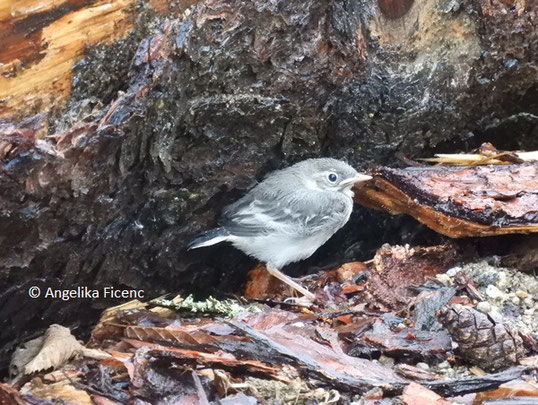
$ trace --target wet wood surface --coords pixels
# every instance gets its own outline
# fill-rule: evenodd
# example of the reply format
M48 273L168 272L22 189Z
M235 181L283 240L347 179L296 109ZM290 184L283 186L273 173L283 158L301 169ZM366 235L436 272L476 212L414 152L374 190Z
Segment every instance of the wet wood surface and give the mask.
M489 165L470 167L437 166L431 167L413 167L402 169L380 168L373 173L374 180L355 191L355 201L367 207L384 210L392 214L408 214L438 232L451 237L488 236L515 233L529 233L538 232L538 162L530 162L522 164L502 165Z
M34 111L42 111L57 103L61 103L69 93L71 88L71 69L83 53L86 47L100 42L111 43L120 39L126 35L132 26L133 0L43 0L38 2L26 0L4 0L0 6L0 117L4 118Z

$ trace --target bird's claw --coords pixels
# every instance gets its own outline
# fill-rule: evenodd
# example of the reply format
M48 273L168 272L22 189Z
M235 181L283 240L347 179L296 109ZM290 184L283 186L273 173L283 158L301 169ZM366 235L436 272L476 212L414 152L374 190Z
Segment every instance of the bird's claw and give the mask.
M308 307L312 306L314 302L313 301L312 299L306 296L303 296L299 297L289 297L285 299L284 300L285 303L299 306Z

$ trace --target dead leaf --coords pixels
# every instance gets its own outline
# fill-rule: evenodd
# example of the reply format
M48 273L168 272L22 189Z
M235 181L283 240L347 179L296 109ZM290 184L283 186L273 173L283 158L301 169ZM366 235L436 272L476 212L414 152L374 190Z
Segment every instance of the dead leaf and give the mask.
M13 378L17 376L22 375L24 370L24 366L29 363L32 359L36 357L43 345L44 336L42 336L23 343L18 346L12 355L12 356L9 368L10 374Z
M105 322L114 320L118 312L121 311L140 309L146 308L147 304L135 299L121 304L116 306L110 307L104 310L99 321L99 324L105 323Z
M55 383L61 382L67 380L71 382L79 380L79 377L85 374L80 370L56 370L46 374L42 378L43 382L50 384Z
M119 402L113 401L105 397L98 395L92 395L92 400L94 405L121 405L121 403Z
M126 327L125 331L125 337L134 338L139 340L159 342L166 342L186 344L194 345L213 342L217 340L216 338L206 333L199 331L192 331L187 328L176 325L170 325L170 328L164 328L148 326L137 326L134 325Z
M254 360L245 360L237 359L231 354L218 351L214 353L207 353L194 350L183 349L168 347L164 348L147 342L141 342L130 339L125 339L125 341L131 344L135 347L143 347L147 346L151 349L150 353L153 357L165 359L167 358L172 359L191 360L196 363L207 366L213 367L217 366L223 368L239 368L246 369L252 372L266 374L276 379L282 379L279 375L279 368L275 367L271 367L260 361Z
M60 325L54 324L50 326L42 337L29 341L17 348L12 357L10 366L10 370L15 376L31 374L42 370L55 369L61 366L74 357L78 355L99 359L102 359L110 355L100 350L86 348L72 335L70 330Z
M525 366L538 368L538 355L534 355L536 356L531 356L520 359L519 364Z
M57 368L81 352L82 346L71 333L69 329L58 325L51 325L44 335L43 344L38 353L24 366L24 374L30 374L34 372L51 368Z

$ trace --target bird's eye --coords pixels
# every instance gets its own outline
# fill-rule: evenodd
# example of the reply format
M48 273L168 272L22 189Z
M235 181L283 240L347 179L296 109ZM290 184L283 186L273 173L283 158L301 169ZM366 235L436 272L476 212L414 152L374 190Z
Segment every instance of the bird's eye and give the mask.
M328 176L328 180L332 183L336 182L338 177L335 173L330 173Z

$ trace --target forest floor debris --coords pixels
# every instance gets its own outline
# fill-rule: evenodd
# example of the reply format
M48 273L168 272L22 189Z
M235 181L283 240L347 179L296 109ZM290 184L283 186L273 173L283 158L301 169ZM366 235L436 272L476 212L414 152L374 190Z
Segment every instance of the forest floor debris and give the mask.
M67 403L124 404L214 403L231 404L341 404L380 400L385 403L426 404L478 404L505 398L538 398L538 326L533 316L538 306L538 284L534 275L501 266L498 257L464 263L457 248L449 244L426 248L384 245L371 261L350 263L302 279L317 298L316 303L308 308L294 305L284 299L290 293L279 283L258 281L268 273L254 268L249 285L250 299L198 300L192 297L161 298L148 302L134 301L106 310L85 347L71 337L78 351L82 347L108 353L108 357L94 358L65 355L61 362L51 363L49 370L36 370L17 380L13 387L0 385L0 398L10 398L11 403L51 404L51 397Z

